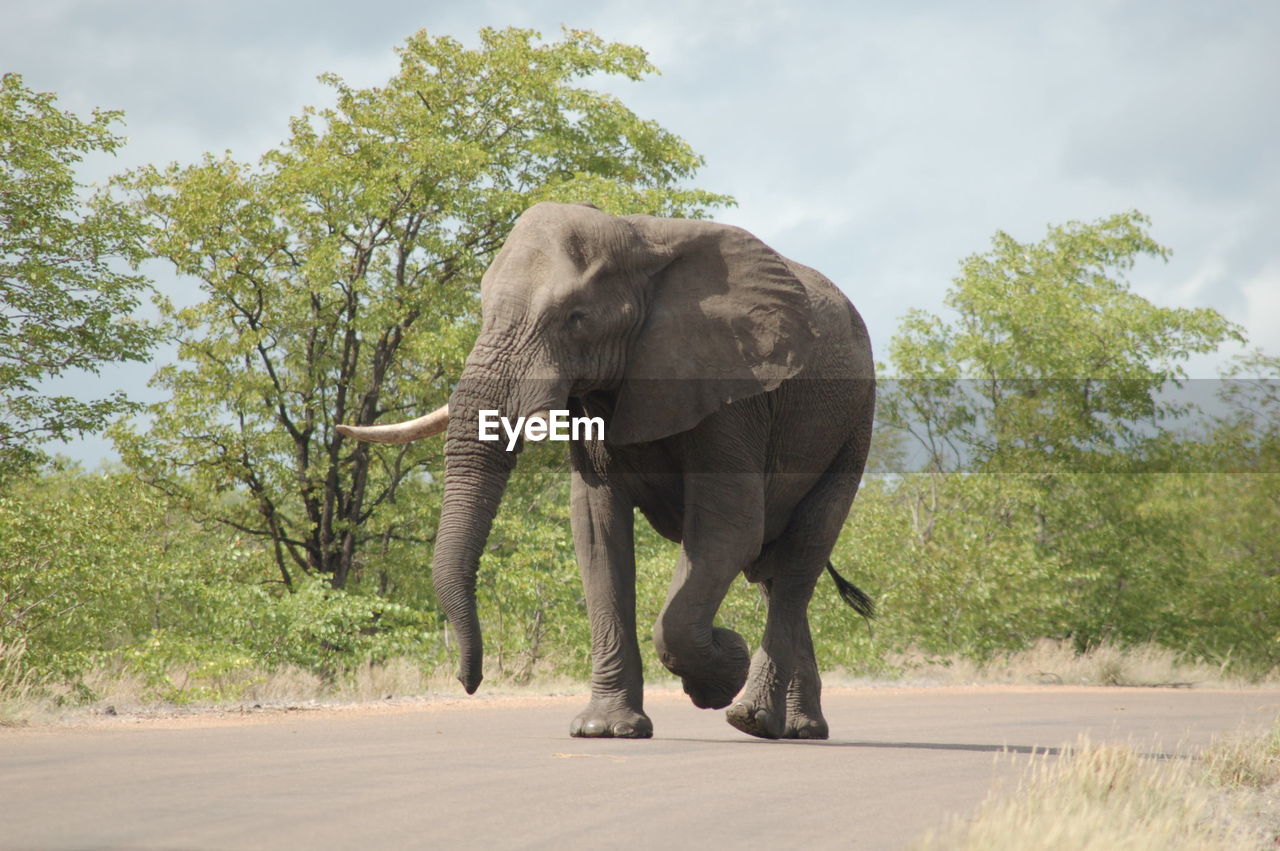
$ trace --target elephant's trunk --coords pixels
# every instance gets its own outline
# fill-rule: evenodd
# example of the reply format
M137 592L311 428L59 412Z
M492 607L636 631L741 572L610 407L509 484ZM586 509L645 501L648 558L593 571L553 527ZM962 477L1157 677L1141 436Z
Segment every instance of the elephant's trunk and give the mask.
M503 409L506 405L479 398L464 377L450 402L450 419L446 444L445 491L433 556L433 582L438 601L454 631L460 650L460 665L458 678L468 693L474 693L482 679L483 646L476 604L476 582L479 560L516 458L516 453L505 451L502 442L480 442L477 438L478 409Z

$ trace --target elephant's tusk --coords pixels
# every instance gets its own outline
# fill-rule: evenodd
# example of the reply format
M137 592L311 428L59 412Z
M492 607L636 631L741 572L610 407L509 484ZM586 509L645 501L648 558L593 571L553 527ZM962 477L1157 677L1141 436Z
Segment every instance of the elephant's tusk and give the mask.
M368 426L337 425L336 429L341 435L364 441L394 444L405 443L442 433L447 428L449 420L448 404L418 418L400 423Z

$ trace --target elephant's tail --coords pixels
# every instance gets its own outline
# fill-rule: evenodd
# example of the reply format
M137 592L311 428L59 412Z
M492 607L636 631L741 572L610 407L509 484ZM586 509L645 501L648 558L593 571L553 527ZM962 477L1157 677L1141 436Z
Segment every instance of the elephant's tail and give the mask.
M832 563L827 561L827 570L836 584L839 593L843 601L866 619L870 620L876 618L876 609L874 601L863 591L839 574Z

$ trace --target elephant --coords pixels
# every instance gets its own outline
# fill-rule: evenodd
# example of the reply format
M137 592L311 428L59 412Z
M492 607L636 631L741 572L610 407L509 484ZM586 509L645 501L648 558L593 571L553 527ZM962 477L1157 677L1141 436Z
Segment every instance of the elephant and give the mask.
M835 577L843 598L869 618L872 600L836 573L829 559L857 491L870 444L875 400L874 367L866 325L845 295L823 275L780 255L744 229L704 220L609 214L592 205L542 202L522 212L480 281L481 327L446 407L405 423L339 427L341 434L361 440L404 442L446 431L444 495L433 557L433 585L460 647L460 683L473 694L482 679L482 644L476 604L478 561L520 447L477 438L485 411L534 422L558 410L603 421L603 435L570 440L571 524L591 631L591 698L570 725L571 736L649 738L654 728L643 707L641 656L636 631L633 519L637 508L659 533L682 547L653 638L659 657L697 707L724 709L732 727L762 738L827 738L829 730L820 707L821 684L808 622L807 607L824 567ZM754 657L740 634L712 623L715 613L738 574L759 585L767 604L766 626Z

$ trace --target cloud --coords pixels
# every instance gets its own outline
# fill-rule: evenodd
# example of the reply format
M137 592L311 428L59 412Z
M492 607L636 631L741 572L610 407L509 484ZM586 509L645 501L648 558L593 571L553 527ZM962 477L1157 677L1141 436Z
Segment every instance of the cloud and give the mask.
M642 83L591 81L619 95L636 112L687 138L709 161L697 184L737 196L741 205L720 217L753 231L794 259L818 268L851 293L883 354L903 312L912 306L937 311L961 258L986 249L997 228L1024 240L1040 239L1049 223L1097 218L1136 207L1153 217L1153 235L1176 252L1169 264L1143 263L1131 275L1136 289L1160 304L1215 307L1248 327L1251 337L1276 350L1276 222L1280 220L1280 118L1272 93L1280 72L1280 6L1266 0L1225 4L1081 2L869 4L836 2L541 0L521 2L377 2L356 9L346 2L174 4L48 1L8 10L0 54L34 86L56 90L70 109L125 108L131 145L110 167L196 157L229 148L240 158L253 158L285 136L288 116L330 97L314 76L333 70L357 86L377 85L395 70L394 46L420 27L473 44L479 26L525 25L556 39L561 24L592 29L608 39L641 44L664 73Z
M1242 288L1246 302L1244 310L1250 342L1272 355L1280 354L1280 287L1280 261L1272 261L1255 277L1244 283Z
M1273 146L1264 143L1280 135L1280 115L1270 89L1280 77L1280 54L1274 49L1280 29L1280 6L1258 6L1259 17L1230 16L1195 22L1169 16L1122 22L1127 38L1113 37L1102 57L1105 84L1094 92L1095 120L1071 127L1063 164L1069 173L1101 176L1116 186L1137 186L1154 182L1177 186L1189 195L1210 200L1252 194L1259 178L1272 185L1280 178Z

